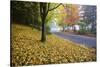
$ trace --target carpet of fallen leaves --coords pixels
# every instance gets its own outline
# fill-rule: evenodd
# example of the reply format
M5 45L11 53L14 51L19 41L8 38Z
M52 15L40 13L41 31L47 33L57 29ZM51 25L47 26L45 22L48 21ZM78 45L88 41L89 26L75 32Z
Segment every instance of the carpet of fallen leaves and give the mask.
M12 24L12 31L11 42L12 40L11 49L11 61L13 66L17 66L30 65L47 64L53 64L68 63L83 62L96 61L96 50L92 48L88 48L84 46L81 46L72 42L68 40L64 40L52 34L47 35L47 41L45 43L41 43L40 38L41 40L41 33L40 31L30 27L24 25Z

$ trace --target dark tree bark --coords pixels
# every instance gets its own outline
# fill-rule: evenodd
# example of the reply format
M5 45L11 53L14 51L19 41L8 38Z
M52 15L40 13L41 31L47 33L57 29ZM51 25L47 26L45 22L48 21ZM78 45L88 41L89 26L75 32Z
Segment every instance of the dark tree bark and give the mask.
M46 41L46 27L45 22L47 14L47 3L40 3L40 13L42 21L42 30L41 41L44 42Z
M41 40L42 42L46 41L46 28L45 19L43 19L42 22L42 33Z

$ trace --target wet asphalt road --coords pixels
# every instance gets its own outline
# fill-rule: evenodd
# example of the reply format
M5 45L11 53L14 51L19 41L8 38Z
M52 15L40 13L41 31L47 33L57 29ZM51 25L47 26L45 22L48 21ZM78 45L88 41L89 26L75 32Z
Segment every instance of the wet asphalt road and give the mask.
M60 32L55 32L54 34L59 37L70 40L76 43L78 43L84 45L88 47L96 48L96 38L92 37L85 36L73 34Z

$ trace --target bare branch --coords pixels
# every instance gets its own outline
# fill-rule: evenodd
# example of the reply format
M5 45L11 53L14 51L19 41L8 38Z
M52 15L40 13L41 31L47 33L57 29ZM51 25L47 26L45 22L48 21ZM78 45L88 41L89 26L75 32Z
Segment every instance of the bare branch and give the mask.
M48 10L49 11L51 11L55 9L61 5L61 2L60 4L53 8Z
M61 5L65 8L67 7L63 4Z
M48 11L50 7L50 3L48 3Z
M47 15L49 11L48 11L50 6L50 2L49 4L48 2L46 14Z

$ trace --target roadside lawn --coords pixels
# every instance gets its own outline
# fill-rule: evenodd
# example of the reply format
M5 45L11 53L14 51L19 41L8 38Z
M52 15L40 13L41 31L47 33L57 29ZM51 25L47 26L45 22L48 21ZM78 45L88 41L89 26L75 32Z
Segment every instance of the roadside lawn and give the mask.
M45 64L49 64L64 63L68 63L83 62L96 61L96 49L92 48L88 48L84 46L80 46L79 44L76 44L68 40L64 40L52 34L48 34L47 37L47 41L44 43L43 43L40 41L41 37L41 31L38 30L34 28L29 27L29 26L14 24L12 24L12 29L11 42L12 40L11 49L11 61L13 66L31 65Z

